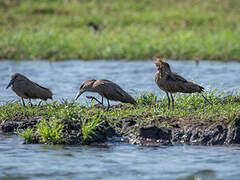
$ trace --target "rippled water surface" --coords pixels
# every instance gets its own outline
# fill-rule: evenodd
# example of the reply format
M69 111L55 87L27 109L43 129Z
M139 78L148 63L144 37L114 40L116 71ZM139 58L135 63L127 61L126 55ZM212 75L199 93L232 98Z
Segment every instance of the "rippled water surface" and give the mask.
M187 146L178 145L167 147L142 147L121 143L113 143L109 142L105 145L99 146L57 146L35 145L24 145L22 139L17 136L0 134L0 179L100 179L172 179L187 180L224 179L238 180L240 176L240 146L235 146L227 147ZM153 63L149 61L141 62L105 61L74 61L54 62L52 63L45 61L28 62L0 61L0 99L2 102L7 101L13 101L19 98L9 89L5 89L10 79L10 75L15 72L23 73L32 80L37 82L41 85L51 88L54 93L54 99L72 99L75 95L80 85L80 83L88 79L108 79L118 83L121 87L135 96L135 92L152 91L159 93L161 92L154 83L153 76L155 72L155 68ZM216 88L216 87L228 93L233 91L238 90L240 82L239 74L240 68L240 63L234 62L225 63L204 61L199 63L198 65L194 62L187 62L169 61L173 71L175 71L189 80L193 80L207 88L207 90ZM85 95L79 101L85 103Z
M152 148L148 147L141 147L120 143L113 144L109 143L104 146L93 147L85 146L57 146L35 145L24 145L18 137L0 135L0 137L0 179L60 179L124 179L186 179L190 180L195 178L195 180L208 179L220 179L224 180L229 179L234 180L238 180L240 176L240 147L215 147L193 146L184 146L176 145L176 146Z
M137 95L135 91L139 92L146 91L153 91L157 93L162 93L156 85L154 81L154 74L156 70L154 63L151 61L126 62L122 61L67 61L59 62L37 61L34 62L30 61L22 61L18 62L14 61L0 61L0 78L1 76L0 87L1 92L0 96L0 100L16 100L17 96L10 90L5 89L10 79L10 75L15 72L22 73L32 80L44 86L51 88L54 94L54 99L73 99L81 83L89 79L108 79L113 81L120 85L124 89L133 95ZM190 61L168 61L173 71L177 72L188 80L192 80L208 89L213 89L218 88L226 92L231 92L239 88L240 80L239 76L240 68L240 63L236 62L230 62L226 63L222 62L214 62L206 61L200 62L197 66L196 62ZM85 102L84 94L79 100Z

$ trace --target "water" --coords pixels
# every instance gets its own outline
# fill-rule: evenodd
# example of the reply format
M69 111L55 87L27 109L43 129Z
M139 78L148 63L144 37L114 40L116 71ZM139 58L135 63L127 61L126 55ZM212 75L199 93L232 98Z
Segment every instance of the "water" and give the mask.
M36 145L24 145L20 138L12 136L0 136L0 179L64 179L115 179L119 180L126 179L169 179L194 179L198 180L205 179L226 179L237 180L240 176L239 165L240 167L240 147L214 147L177 145L175 146L154 148L146 147L142 147L121 143L109 143L104 146L95 147L83 146L58 146Z
M22 61L18 62L14 61L0 61L0 75L1 79L0 84L0 101L13 101L17 99L17 95L9 89L5 89L10 80L10 75L15 72L21 73L43 86L51 88L54 94L54 100L66 99L70 100L74 98L81 83L89 79L108 79L113 81L120 85L124 89L134 96L136 96L136 92L154 92L157 94L163 93L156 85L154 81L154 74L156 70L154 63L150 61L124 62L125 61L67 61L59 62L37 61L34 62L30 61ZM231 92L239 88L240 80L239 75L240 63L236 62L214 62L208 61L200 62L198 66L194 61L187 61L183 62L177 61L169 61L173 71L177 72L188 80L193 80L197 83L203 86L208 90L218 88L226 92ZM86 99L84 94L78 101L84 103Z
M159 147L142 147L121 143L111 141L104 145L98 146L58 146L36 145L24 145L22 139L17 136L0 134L0 179L57 179L129 179L163 179L194 180L226 179L237 180L240 176L240 146L221 147L193 146L180 145ZM99 79L103 78L111 80L119 84L123 88L135 96L135 91L139 92L148 91L161 92L154 83L153 77L155 70L154 64L150 61L144 62L100 61L68 61L51 63L46 61L27 62L0 61L0 75L1 79L0 86L0 97L1 101L13 101L19 98L10 90L5 89L10 79L10 75L14 72L22 73L34 81L52 89L54 93L54 99L59 100L63 98L71 100L74 97L81 82L87 79ZM169 61L173 71L176 71L187 79L192 80L204 86L209 90L216 87L227 93L235 91L239 88L240 80L238 77L240 67L240 63L234 62L225 63L204 61L198 65L194 62L185 62ZM80 100L81 103L85 101L85 95Z

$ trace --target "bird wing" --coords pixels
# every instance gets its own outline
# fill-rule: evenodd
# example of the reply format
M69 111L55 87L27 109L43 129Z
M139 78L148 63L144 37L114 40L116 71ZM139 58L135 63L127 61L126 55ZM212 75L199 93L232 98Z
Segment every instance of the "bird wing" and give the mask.
M122 91L121 87L114 83L108 80L99 80L98 82L97 80L95 84L94 82L94 86L101 95L102 93L105 97L112 96L116 96L117 93L120 96L124 96L123 89Z
M94 85L96 89L99 93L101 95L110 100L120 101L124 102L135 103L135 100L126 92L118 85L108 80L100 80L96 82L96 85L94 82Z
M47 100L48 98L52 98L52 92L48 89L41 86L36 83L29 80L27 81L20 81L18 86L20 90L26 97L31 99L35 99L39 98L40 99Z
M180 92L187 93L202 92L204 88L201 86L192 82L186 80L186 79L174 72L172 74L173 77L169 76L169 78L167 84L168 88L170 92Z
M168 75L168 78L174 81L187 82L187 80L181 76L176 73L177 72L172 72L172 75Z
M40 84L34 83L36 85L36 89L38 89L39 93L39 98L45 100L49 99L48 98L52 99L52 95L53 95L51 90L42 86L38 85Z

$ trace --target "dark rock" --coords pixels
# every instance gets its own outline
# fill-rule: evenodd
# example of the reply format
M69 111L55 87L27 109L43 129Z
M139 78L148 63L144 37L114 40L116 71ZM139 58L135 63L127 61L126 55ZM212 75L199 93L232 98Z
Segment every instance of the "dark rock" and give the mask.
M173 129L172 132L172 141L175 142L181 142L183 138L184 134L184 130L179 128L180 129Z
M240 144L240 117L236 118L233 122L232 125L228 127L227 137L226 140L225 144Z
M211 138L209 142L208 141L208 145L220 145L224 144L225 141L227 136L227 129L222 127L221 125L217 125L212 131L212 135L209 137Z
M1 128L2 131L6 133L12 132L16 131L14 130L17 129L18 125L16 123L10 122L4 122L6 123L2 123Z
M164 140L171 140L171 130L170 128L162 127L159 128L155 126L150 126L152 127L143 127L139 129L139 136L145 138L161 139Z
M227 136L227 129L220 125L213 125L209 127L204 126L194 127L177 129L173 129L172 132L172 140L173 142L177 142L189 144L193 144L210 145L220 145L224 144L225 141Z
M2 131L3 132L8 133L16 131L18 129L26 129L28 127L32 127L37 124L38 119L32 120L25 119L21 119L21 120L12 121L8 120L10 121L5 121L1 123L0 127Z

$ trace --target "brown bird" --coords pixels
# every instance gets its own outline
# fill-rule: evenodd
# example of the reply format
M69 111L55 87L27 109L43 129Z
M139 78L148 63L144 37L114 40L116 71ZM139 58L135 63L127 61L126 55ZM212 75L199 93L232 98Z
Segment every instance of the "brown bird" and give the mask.
M11 80L6 88L6 89L10 87L11 85L11 88L17 95L21 97L23 105L25 106L24 99L29 99L32 107L31 99L40 99L45 101L48 99L52 99L52 93L50 89L43 87L32 81L23 75L18 73L14 73L11 77Z
M158 86L161 90L165 91L168 99L168 107L170 110L170 102L169 93L168 95L169 92L172 100L172 109L174 109L174 99L172 95L172 93L180 92L185 93L193 93L197 92L199 93L203 92L204 88L201 86L192 82L188 81L176 73L171 71L169 64L161 59L157 58L155 58L155 64L157 68L157 72L155 74L155 81ZM209 103L212 105L208 100L206 97L201 94L204 98Z
M76 97L75 98L76 101L80 95L87 91L97 93L102 96L102 102L93 97L88 97L96 100L101 104L103 105L103 98L106 98L108 103L108 110L110 106L109 100L118 101L120 101L126 103L136 104L136 102L133 97L132 97L126 92L118 85L111 81L102 79L103 80L88 80L83 83L80 87Z

